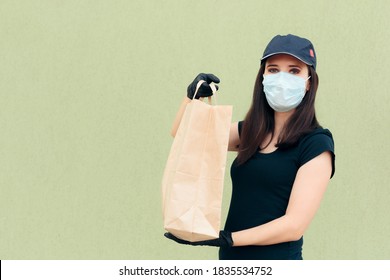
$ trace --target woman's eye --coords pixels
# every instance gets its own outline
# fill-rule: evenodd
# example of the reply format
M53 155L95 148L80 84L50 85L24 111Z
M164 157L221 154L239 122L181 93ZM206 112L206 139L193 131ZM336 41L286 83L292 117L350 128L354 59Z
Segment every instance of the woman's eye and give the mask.
M274 68L269 68L268 71L270 73L277 73L278 71L278 69Z
M299 74L300 72L300 70L296 68L291 68L293 69L290 69L289 73L294 74Z

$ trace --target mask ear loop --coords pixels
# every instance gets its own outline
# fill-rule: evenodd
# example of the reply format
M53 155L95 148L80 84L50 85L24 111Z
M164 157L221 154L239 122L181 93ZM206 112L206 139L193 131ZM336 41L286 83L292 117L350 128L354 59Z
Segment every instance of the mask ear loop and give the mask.
M309 91L310 87L310 83L309 81L309 86L308 84L309 88L307 90L306 88L306 93ZM306 82L312 77L310 76L304 81Z

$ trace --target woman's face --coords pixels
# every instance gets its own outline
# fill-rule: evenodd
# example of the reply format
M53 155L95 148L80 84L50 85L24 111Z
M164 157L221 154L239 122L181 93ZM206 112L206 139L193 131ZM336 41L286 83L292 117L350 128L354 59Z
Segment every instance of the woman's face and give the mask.
M307 86L306 90L308 90L310 86L309 79L308 81L309 73L308 66L300 60L290 55L286 54L278 54L272 56L268 58L266 62L264 75L276 74L281 71L295 75L307 80Z

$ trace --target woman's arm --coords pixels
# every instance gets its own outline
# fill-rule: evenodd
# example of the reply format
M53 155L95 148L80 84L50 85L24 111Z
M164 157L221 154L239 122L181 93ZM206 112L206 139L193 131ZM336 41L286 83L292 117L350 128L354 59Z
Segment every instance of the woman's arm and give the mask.
M238 130L238 122L234 122L233 124L232 122L230 129L228 147L228 151L238 151L240 140Z
M288 206L285 215L279 218L262 225L248 229L232 233L234 246L259 245L268 245L285 242L299 240L309 225L320 205L324 193L328 184L332 170L331 156L330 152L323 152L323 153L309 161L299 168L295 179Z

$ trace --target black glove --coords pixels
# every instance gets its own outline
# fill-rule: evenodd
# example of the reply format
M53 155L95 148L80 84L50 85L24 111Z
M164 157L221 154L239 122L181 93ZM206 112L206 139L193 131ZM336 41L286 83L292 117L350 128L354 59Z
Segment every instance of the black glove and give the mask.
M226 247L231 247L233 246L233 242L231 232L223 230L221 232L220 230L219 238L213 239L212 240L200 241L192 242L180 239L168 232L164 234L164 236L181 244L197 246L205 246Z
M205 82L201 84L197 93L195 97L195 99L199 99L201 97L208 97L213 95L212 91L209 85L211 82L218 83L220 82L219 78L212 74L208 74L200 73L188 87L187 90L187 97L191 99L193 99L196 89L196 87L199 81L204 80ZM218 86L216 86L217 91L218 90Z

